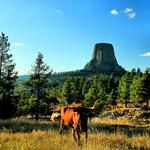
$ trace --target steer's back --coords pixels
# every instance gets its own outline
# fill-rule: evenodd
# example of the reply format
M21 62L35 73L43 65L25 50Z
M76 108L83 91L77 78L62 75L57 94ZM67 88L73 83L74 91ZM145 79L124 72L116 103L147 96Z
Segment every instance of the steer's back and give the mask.
M71 125L72 124L73 112L74 114L73 110L67 107L65 107L61 109L61 120L63 124L67 125Z
M70 126L74 128L76 128L79 123L80 118L80 114L79 113L74 111L73 109L66 106L67 107L62 108L61 111L61 122L66 125ZM81 106L76 106L74 107L78 108Z

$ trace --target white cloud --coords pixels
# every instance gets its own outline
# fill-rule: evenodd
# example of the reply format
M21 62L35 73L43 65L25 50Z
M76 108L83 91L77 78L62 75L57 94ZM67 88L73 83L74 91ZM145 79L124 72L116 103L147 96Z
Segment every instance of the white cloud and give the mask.
M115 9L114 9L109 12L113 15L118 15L120 13Z
M127 15L129 19L131 19L135 17L136 16L136 12L131 12L133 13L128 13Z
M133 12L133 9L129 8L126 8L124 11L125 15L126 14Z
M150 52L144 52L146 53L139 55L142 56L150 56Z
M57 9L56 12L56 14L63 15L64 13L61 9Z
M11 44L15 47L24 47L24 46L23 42L15 42Z
M136 16L136 12L131 8L127 7L123 12L124 12L124 15L125 13L128 17L130 19L134 18Z
M109 12L113 15L123 14L127 16L129 19L133 19L136 15L136 11L135 13L134 9L128 7L123 10L119 11L118 11L115 9L114 9Z

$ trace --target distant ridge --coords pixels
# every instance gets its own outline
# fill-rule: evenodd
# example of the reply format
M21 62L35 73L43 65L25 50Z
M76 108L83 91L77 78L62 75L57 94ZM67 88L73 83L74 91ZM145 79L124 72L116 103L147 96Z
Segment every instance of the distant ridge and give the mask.
M17 81L23 81L31 79L30 78L30 76L28 75L19 75Z

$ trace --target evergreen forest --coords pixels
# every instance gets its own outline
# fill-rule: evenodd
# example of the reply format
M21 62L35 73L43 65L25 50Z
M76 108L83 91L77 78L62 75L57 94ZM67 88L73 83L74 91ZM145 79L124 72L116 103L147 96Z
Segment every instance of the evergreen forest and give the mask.
M27 80L18 80L19 77L16 68L15 60L13 58L13 54L11 54L10 45L8 37L3 33L1 33L0 38L0 118L5 119L14 117L19 116L24 116L29 114L37 120L42 116L50 115L56 105L71 104L74 102L82 103L86 106L93 106L94 102L98 100L97 108L100 112L111 107L115 107L118 103L124 104L126 108L131 104L137 107L145 107L145 109L149 109L150 89L150 68L146 68L143 72L138 67L137 69L133 68L131 71L127 71L123 74L108 73L93 71L92 73L84 71L84 70L62 73L57 74L57 78L53 79L56 74L46 63L44 60L44 56L40 51L35 59L35 63L31 65L30 73Z

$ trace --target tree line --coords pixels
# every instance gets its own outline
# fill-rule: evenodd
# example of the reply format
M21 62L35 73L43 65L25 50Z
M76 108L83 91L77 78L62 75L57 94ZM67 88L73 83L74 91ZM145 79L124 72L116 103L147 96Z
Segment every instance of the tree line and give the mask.
M39 52L34 65L32 65L31 73L29 80L25 81L21 81L17 82L17 72L15 69L16 64L14 62L12 54L10 54L10 44L8 40L8 36L1 32L0 39L0 118L4 119L12 117L25 115L30 114L35 117L36 120L38 120L40 115L51 115L52 107L61 104L70 104L74 102L80 102L87 106L92 106L96 100L97 102L98 100L97 107L100 111L110 106L115 106L119 103L124 103L127 108L129 102L140 108L145 102L147 108L149 104L150 90L150 69L148 68L143 72L139 69L132 69L132 71L129 71L120 77L113 74L98 74L94 76L88 77L74 76L70 76L64 80L61 84L57 84L57 82L51 82L50 77L53 73L52 69L44 62L42 53Z

